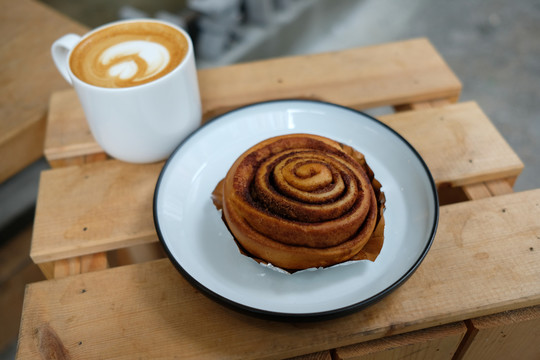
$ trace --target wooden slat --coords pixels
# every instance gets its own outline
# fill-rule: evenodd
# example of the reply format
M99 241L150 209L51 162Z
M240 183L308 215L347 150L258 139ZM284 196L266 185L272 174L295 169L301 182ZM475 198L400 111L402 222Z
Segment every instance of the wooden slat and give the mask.
M157 240L152 219L152 200L155 183L162 164L134 165L112 160L106 162L46 171L42 174L37 204L33 241L31 255L35 262L40 263L150 242ZM382 120L397 130L415 146L426 161L437 183L457 186L464 183L518 175L524 166L475 103L464 103L440 108L384 116Z
M450 205L442 207L438 231L433 246L421 266L406 283L380 302L360 312L336 320L303 324L262 321L220 306L197 291L177 272L168 259L121 267L33 284L27 288L18 351L19 358L39 357L38 345L43 334L56 333L58 342L73 358L129 358L131 354L147 358L176 356L190 358L237 358L249 354L250 358L286 357L321 351L442 324L540 304L540 251L529 250L538 248L540 229L540 189Z
M460 188L463 192L466 198L473 200L498 195L511 193L513 190L512 185L515 181L516 177L511 177L506 181L499 179L486 182L487 183L479 182L470 184L466 184ZM396 111L423 110L431 108L438 108L449 105L451 103L446 99L440 99L438 100L434 100L401 105L395 107ZM493 133L498 133L496 129L491 125L489 129L491 133L488 137L494 136ZM462 141L456 141L456 146L460 146ZM468 162L473 162L470 158ZM448 185L458 185L449 183ZM454 187L455 190L458 187Z
M103 252L92 254L71 257L48 262L43 262L38 264L40 269L47 279L51 279L64 277L92 271L104 270L111 266L121 266L159 259L167 257L160 243L155 242L145 243L128 247L115 249L108 252Z
M0 147L0 183L7 179L42 156L45 133L47 109L51 92L70 87L58 72L51 59L50 48L53 41L68 32L84 33L87 29L37 1L25 0L14 1L0 0L0 62L2 66L0 70Z
M336 349L335 352L334 360L370 360L415 359L444 360L451 360L467 330L467 328L463 322L459 322L431 328L370 341Z
M291 98L317 99L357 108L366 108L442 98L456 101L461 90L460 82L427 39L416 39L408 41L320 54L287 57L202 70L198 72L204 120L234 108L248 104L275 99ZM74 90L70 90L52 95L45 148L45 154L52 166L62 159L91 154L101 151L90 133Z
M54 271L53 278L58 278L94 271L102 270L108 268L107 253L98 253L96 254L85 255L80 257L75 257L67 259L59 260L54 263Z
M201 94L206 116L226 111L239 106L260 101L283 98L302 98L323 100L357 108L365 108L399 104L443 98L448 98L456 101L461 89L461 83L427 39L415 39L406 41L320 54L279 58L218 68L201 70L199 74Z
M485 183L476 183L478 184L473 184L464 186L463 189L468 199L472 200L476 200L486 198L492 196L491 192L490 192Z
M152 216L152 198L156 182L163 163L141 165L129 164L113 160L109 161L45 171L41 175L34 226L34 232L30 254L35 263L40 263L102 252L157 241Z
M497 180L493 180L482 183L475 184L469 185L464 186L463 189L467 197L471 200L475 200L485 198L490 196L494 196L512 193L513 191L512 187L510 184L512 180L501 179Z
M124 248L114 249L114 251L97 253L71 257L53 261L38 263L39 267L47 279L59 278L87 272L107 269L110 266L121 266L159 259L166 257L165 253L160 243L156 242L145 243Z
M462 353L457 354L456 359L463 360L505 360L509 359L530 360L535 360L540 359L540 347L538 343L540 336L540 306L526 308L510 311L499 314L479 318L468 321L470 329L471 342Z
M490 181L486 182L486 186L487 186L491 194L494 196L512 193L513 191L512 187L509 182L510 181L500 180L492 180L494 181Z
M524 167L522 162L476 103L472 102L463 103L400 113L380 117L380 120L388 124L408 140L420 153L428 165L433 176L440 185L456 187L499 178L516 177Z

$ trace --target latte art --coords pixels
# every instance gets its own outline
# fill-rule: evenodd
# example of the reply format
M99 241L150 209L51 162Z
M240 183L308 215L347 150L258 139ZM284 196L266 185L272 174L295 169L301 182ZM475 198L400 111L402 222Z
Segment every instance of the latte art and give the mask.
M112 46L103 52L98 60L106 72L106 76L117 77L122 80L130 79L134 82L141 81L158 74L165 69L171 59L168 51L163 45L147 41L140 40L136 41L130 41Z
M74 49L70 59L70 65L74 75L83 81L96 86L112 88L130 87L144 84L157 79L167 74L176 68L182 61L188 50L188 42L181 32L174 28L163 24L151 22L134 22L120 24L99 30L86 38L79 44Z

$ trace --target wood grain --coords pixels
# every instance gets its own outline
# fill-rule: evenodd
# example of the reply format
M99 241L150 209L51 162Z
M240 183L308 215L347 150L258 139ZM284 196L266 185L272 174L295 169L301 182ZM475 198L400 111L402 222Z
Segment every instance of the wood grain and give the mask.
M440 185L456 187L490 180L497 178L516 177L523 168L523 163L476 103L471 102L457 104L406 112L380 117L380 120L391 126L416 148L428 165L433 176Z
M134 165L112 160L82 166L48 170L42 174L38 197L31 254L33 261L40 263L157 241L152 218L152 201L155 182L163 164ZM523 164L475 103L462 103L441 108L402 113L386 116L381 119L399 132L413 144L424 158L438 184L456 186L467 183L518 175L523 168Z
M510 311L499 314L473 319L468 322L473 339L470 344L463 353L459 354L455 359L464 360L475 360L479 359L494 360L535 360L540 358L540 346L538 346L538 339L540 339L540 306L532 307Z
M410 333L397 335L353 345L336 349L335 352L334 360L397 360L401 359L416 360L424 359L437 360L451 360L467 330L467 328L463 322L458 322L416 331Z
M204 120L238 107L262 101L287 98L315 99L327 101L359 109L441 98L456 102L461 90L460 82L427 39L414 39L407 41L319 54L286 57L201 70L198 73ZM73 90L52 94L45 147L45 156L52 166L62 164L61 160L96 153L102 151L91 135L81 107Z
M380 302L362 311L340 319L314 323L287 323L259 320L222 307L195 290L175 269L167 259L109 269L30 285L27 290L17 356L24 358L36 356L40 352L33 340L36 330L50 325L73 358L129 358L131 354L151 358L173 356L189 358L239 358L248 354L250 358L274 358L300 355L339 347L452 322L540 304L540 251L536 251L540 237L540 189L449 205L442 207L438 231L433 246L421 266L406 283Z
M71 20L39 2L30 0L22 0L16 1L0 0L0 37L2 45L0 49L0 62L2 66L0 72L0 149L0 183L42 156L45 135L46 115L51 92L58 91L69 87L54 65L50 53L50 47L57 38L69 32L82 33L87 32L85 27Z
M493 196L510 193L513 191L512 186L517 177L513 176L505 180L501 179L492 180L484 182L471 183L467 183L459 188L468 199L473 200ZM424 110L429 109L435 109L450 105L450 101L447 99L441 99L439 100L434 100L401 105L395 107L396 111ZM501 136L492 124L484 128L487 130L485 142L489 142L488 138L495 136ZM457 136L457 140L453 145L459 148L462 142L462 136ZM508 144L504 140L500 143L507 148L509 148ZM470 124L464 126L465 131L468 131ZM455 190L459 184L451 184ZM465 159L461 159L460 164L466 163ZM444 115L438 118L440 121L444 120ZM474 159L468 159L469 163L473 163ZM468 139L471 140L476 143L477 139ZM477 144L482 148L485 144ZM445 188L441 190L447 190Z
M92 271L102 270L108 268L107 254L103 252L100 253L85 255L57 261L54 264L54 271L53 278L59 278Z
M36 211L32 244L30 254L35 263L39 263L97 253L157 241L152 215L152 198L156 182L163 163L140 165L130 164L117 161L107 161L45 171L41 176Z
M485 197L502 195L512 193L513 189L511 184L514 182L515 178L514 177L509 179L502 179L487 181L482 183L467 185L463 187L465 193L469 200L473 200L485 198Z
M461 89L461 83L428 40L423 38L405 41L319 54L286 57L234 65L226 67L202 70L198 73L205 118L246 104L284 98L297 98L323 100L356 108L367 108L408 103L419 101L446 98L456 101Z
M486 198L492 196L492 195L485 183L481 182L483 183L471 184L463 187L465 194L469 200L474 200Z

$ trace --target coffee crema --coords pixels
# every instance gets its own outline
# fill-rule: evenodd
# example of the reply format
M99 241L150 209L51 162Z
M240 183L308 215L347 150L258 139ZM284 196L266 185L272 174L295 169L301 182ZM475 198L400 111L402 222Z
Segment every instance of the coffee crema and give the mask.
M177 67L185 57L189 47L187 38L178 30L165 24L147 21L138 21L113 25L99 30L85 38L73 49L69 62L71 70L76 77L91 85L108 88L122 88L135 86L151 82L169 73Z

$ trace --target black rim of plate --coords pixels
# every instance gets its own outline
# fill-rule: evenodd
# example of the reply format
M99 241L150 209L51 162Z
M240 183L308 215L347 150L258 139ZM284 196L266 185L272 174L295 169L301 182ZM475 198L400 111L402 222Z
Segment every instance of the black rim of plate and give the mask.
M169 259L175 267L186 279L190 284L215 301L231 309L267 320L288 321L319 321L332 319L353 313L372 305L385 297L405 282L416 270L422 262L430 249L436 233L439 219L439 203L436 185L431 173L423 159L413 146L398 133L387 125L366 113L337 104L316 100L294 99L282 99L260 102L240 107L215 117L208 121L183 140L173 152L165 163L159 175L154 192L153 203L153 216L155 228L159 239ZM305 313L287 313L264 310L238 303L227 298L211 290L203 285L186 270L182 266L170 251L160 229L159 220L157 216L158 196L162 179L176 153L196 134L220 119L248 108L275 103L287 104L292 102L308 104L324 105L338 108L358 114L376 123L389 131L407 146L415 156L424 169L430 185L434 203L434 215L432 227L429 238L421 254L412 266L398 279L385 289L370 297L353 304L342 307L319 312Z

